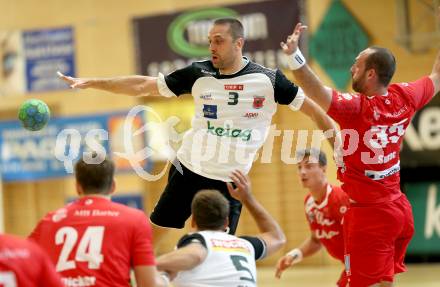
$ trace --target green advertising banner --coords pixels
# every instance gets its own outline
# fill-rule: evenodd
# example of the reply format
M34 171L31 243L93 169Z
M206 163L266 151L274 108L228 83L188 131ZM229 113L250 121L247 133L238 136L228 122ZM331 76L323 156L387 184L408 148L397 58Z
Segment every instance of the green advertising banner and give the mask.
M285 56L279 45L280 41L284 41L287 35L291 34L295 25L300 19L300 0L278 0L276 1L261 1L220 6L209 5L209 1L206 0L207 6L194 9L177 11L169 14L149 15L133 19L133 26L138 67L136 72L147 75L155 75L159 72L166 74L184 67L195 60L210 58L208 34L214 19L224 17L237 17L244 25L245 39L244 55L252 60L269 68L286 68Z
M440 97L436 96L422 109L416 113L406 131L405 135L403 148L401 154L401 166L407 168L430 167L440 167L440 130L439 126L440 120Z
M440 254L440 183L412 183L405 185L406 194L412 205L415 223L415 234L408 248L408 254L419 255L429 255Z
M361 51L368 47L369 41L369 35L359 22L350 12L340 0L334 0L330 6L317 30L310 41L310 54L326 72L332 80L338 89L345 91L351 79L350 69L354 60Z

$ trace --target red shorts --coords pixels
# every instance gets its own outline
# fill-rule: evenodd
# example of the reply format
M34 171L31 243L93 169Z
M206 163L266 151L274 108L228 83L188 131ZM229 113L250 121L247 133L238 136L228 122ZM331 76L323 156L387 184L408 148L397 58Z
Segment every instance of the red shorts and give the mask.
M406 196L402 194L398 199L383 204L369 205L352 204L348 210L344 217L344 225L345 258L346 272L350 283L350 287L369 286L384 281L392 282L395 274L406 271L404 263L404 258L407 247L414 233L414 223L411 206Z

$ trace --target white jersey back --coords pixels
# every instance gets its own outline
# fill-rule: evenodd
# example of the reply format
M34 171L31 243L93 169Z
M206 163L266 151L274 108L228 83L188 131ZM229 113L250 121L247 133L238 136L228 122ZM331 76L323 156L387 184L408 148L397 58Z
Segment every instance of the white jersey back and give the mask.
M164 95L178 95L190 92L194 98L195 106L195 113L192 123L192 128L185 133L181 147L176 154L182 164L192 171L208 178L226 181L230 181L229 176L231 172L238 169L247 174L250 169L257 151L263 144L269 132L272 117L276 111L277 103L281 104L298 106L302 104L303 94L294 101L299 89L285 78L279 70L271 70L249 61L243 69L232 75L221 75L217 69L213 67L211 61L196 62L182 70L178 70L163 78L159 78L159 88Z
M177 276L173 281L174 286L179 287L252 287L257 286L256 281L257 279L254 247L249 241L223 232L215 231L202 231L198 232L205 240L207 251L207 256L203 262L192 270L179 272Z

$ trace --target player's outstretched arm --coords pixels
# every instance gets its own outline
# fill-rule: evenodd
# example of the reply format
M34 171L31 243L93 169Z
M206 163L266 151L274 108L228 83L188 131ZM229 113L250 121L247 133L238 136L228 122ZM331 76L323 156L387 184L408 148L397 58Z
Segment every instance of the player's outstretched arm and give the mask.
M429 77L430 77L433 82L434 86L434 95L436 95L440 90L440 52L438 52L438 53L435 60L432 71ZM438 7L437 10L437 16L440 20L440 7Z
M141 287L148 287L152 286L159 287L164 287L169 286L170 282L170 278L168 276L162 275L158 272L155 266L135 266L134 268L134 272L136 280L136 286Z
M284 271L288 268L300 262L304 258L312 255L319 251L322 246L318 238L316 238L313 234L303 242L299 248L293 249L286 254L278 260L276 268L276 272L275 277L279 279Z
M91 88L97 89L119 94L124 94L132 96L152 96L159 95L157 84L157 78L155 77L135 75L131 76L124 76L108 78L76 78L64 75L60 72L57 72L58 77L65 82L72 88L84 89Z
M436 57L436 60L435 60L432 72L429 77L430 77L433 82L434 86L434 95L436 95L440 90L440 52L439 52Z
M255 198L251 192L251 186L249 178L240 171L234 171L230 177L238 188L234 189L230 183L227 183L228 189L232 197L240 201L249 211L257 225L260 232L257 236L266 243L266 251L268 256L279 250L286 242L286 238L281 228L277 222Z
M197 266L203 262L207 255L207 250L201 243L195 242L184 246L166 254L161 255L157 259L157 266L159 270L174 273L181 271L190 270Z
M305 59L299 53L298 44L301 33L308 27L298 23L295 28L292 34L288 36L286 42L280 42L284 53L289 57L289 65L295 78L297 84L304 90L305 94L312 98L326 113L330 106L332 98L332 93L331 89L323 85L321 81L305 62Z

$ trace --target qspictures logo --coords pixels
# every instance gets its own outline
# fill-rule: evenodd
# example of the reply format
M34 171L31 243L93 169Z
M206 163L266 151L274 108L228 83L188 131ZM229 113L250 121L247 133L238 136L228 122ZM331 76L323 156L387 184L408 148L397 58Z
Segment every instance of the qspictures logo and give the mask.
M317 150L321 149L323 143L334 136L334 130L321 131L315 130L311 132L307 130L278 130L275 124L270 125L264 135L257 129L249 129L237 127L237 122L230 121L217 126L214 121L207 120L205 128L200 128L193 133L193 139L190 157L193 165L198 165L202 157L203 161L226 160L233 155L235 160L243 165L248 164L250 160L271 163L273 159L272 154L276 137L280 137L281 146L279 155L282 162L286 164L296 164L304 158L304 154L299 155L299 151L304 150L309 142L311 147ZM123 128L123 145L120 150L113 152L115 156L126 159L136 173L141 177L152 182L164 176L169 163L175 165L178 171L182 172L181 166L176 158L177 153L174 147L175 143L181 143L185 137L183 132L179 133L175 128L180 119L174 116L164 120L151 108L147 106L136 106L130 110L125 118ZM402 122L395 126L372 126L369 131L362 134L352 129L344 129L337 132L337 138L343 139L344 144L343 148L337 141L334 155L338 166L343 167L340 156L348 156L354 153L359 147L360 139L370 151L360 151L360 159L364 164L377 165L396 159L394 153L386 154L388 144L398 144L404 128ZM81 134L78 130L70 128L60 131L56 137L55 156L64 166L66 172L72 173L74 162L79 155L81 142L83 142ZM84 160L89 164L98 164L104 160L107 152L102 143L109 140L108 131L98 128L89 130L85 136L84 141L87 148L82 155ZM133 139L137 136L159 130L164 131L161 143L158 147L147 146L142 148L135 145ZM167 159L167 164L161 172L153 175L144 169L143 163L155 153L166 155ZM148 122L141 126L134 126L135 118L141 113L147 112L158 120ZM242 150L245 146L258 144L261 149L251 160ZM375 181L390 175L390 170L369 171ZM263 136L265 140L263 144L259 141ZM312 159L318 161L315 155Z

